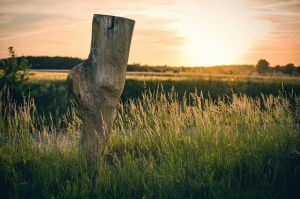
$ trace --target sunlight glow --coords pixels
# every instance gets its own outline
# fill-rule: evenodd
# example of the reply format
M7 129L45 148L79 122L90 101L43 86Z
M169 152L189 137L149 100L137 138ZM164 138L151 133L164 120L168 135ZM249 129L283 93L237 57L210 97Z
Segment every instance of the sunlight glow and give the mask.
M241 52L250 47L252 38L254 33L253 30L249 29L250 25L248 13L243 10L243 5L236 3L228 3L227 1L223 3L217 3L212 0L210 1L194 2L194 6L190 6L190 8L179 25L179 29L182 35L186 37L185 52L187 59L191 65L195 65L199 64L204 65L233 64L238 62L241 56Z
M259 59L266 59L273 65L284 65L288 63L300 64L300 13L299 0L153 0L149 1L131 0L116 0L112 1L98 0L84 1L80 0L64 1L53 0L49 1L33 0L28 1L20 0L5 0L1 3L0 12L0 58L8 57L7 50L8 46L14 46L17 50L18 55L74 56L84 58L88 56L90 44L92 15L96 13L111 15L115 15L132 19L136 21L131 44L129 63L139 63L152 65L195 66L228 65L233 64L256 64Z

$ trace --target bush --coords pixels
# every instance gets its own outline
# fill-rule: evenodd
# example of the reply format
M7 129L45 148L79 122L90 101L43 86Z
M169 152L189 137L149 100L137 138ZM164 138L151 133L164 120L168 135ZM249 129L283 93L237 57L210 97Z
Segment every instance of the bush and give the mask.
M7 60L2 60L1 64L3 69L3 73L0 79L0 85L8 87L11 92L13 97L16 99L20 99L22 95L22 92L24 84L28 79L29 73L27 69L31 68L30 67L28 60L24 57L22 57L18 62L15 51L13 47L9 47L8 50L10 56Z
M17 60L15 51L13 47L9 47L8 49L10 57L9 59L3 60L3 64L2 62L3 68L3 74L2 79L8 83L10 84L17 83L21 83L27 80L28 76L28 71L26 70L30 68L28 61L25 57L22 57L19 63L18 62Z
M264 74L269 71L269 62L264 59L260 59L257 64L256 67L257 72L260 74Z

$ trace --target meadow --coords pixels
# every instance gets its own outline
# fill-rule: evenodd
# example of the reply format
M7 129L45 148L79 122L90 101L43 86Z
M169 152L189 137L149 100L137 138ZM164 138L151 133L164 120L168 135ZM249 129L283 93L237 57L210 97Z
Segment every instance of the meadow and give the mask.
M125 86L120 101L125 102L131 99L135 99L140 98L145 91L155 92L161 89L167 93L174 91L178 92L178 98L181 99L184 95L189 96L189 94L198 91L202 93L203 97L215 100L221 97L232 96L233 94L242 95L244 94L250 97L260 97L261 94L278 96L281 93L293 93L300 96L300 78L288 76L270 76L248 75L233 75L198 73L171 73L165 72L161 73L157 72L127 72ZM21 100L23 96L30 96L34 99L38 112L41 113L57 112L61 114L65 112L71 104L68 96L65 82L68 70L31 70L30 80L22 90L23 94L13 97Z
M282 77L178 74L174 77L170 74L136 73L128 74L123 94L122 94L112 133L101 159L99 175L95 177L91 176L86 165L78 155L77 146L81 122L81 114L75 103L68 98L64 79L61 74L54 74L60 78L51 78L49 73L34 75L24 89L25 100L13 101L5 89L1 89L0 142L0 198L298 198L300 193L300 82L299 78L283 76Z

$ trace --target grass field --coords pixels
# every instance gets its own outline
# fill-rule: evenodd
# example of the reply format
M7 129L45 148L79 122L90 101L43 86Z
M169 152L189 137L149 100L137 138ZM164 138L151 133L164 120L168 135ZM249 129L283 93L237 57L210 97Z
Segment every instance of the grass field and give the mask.
M265 81L295 81L300 84L300 78L296 76L276 75L270 75L264 76L255 74L249 75L231 75L204 73L181 72L177 73L169 72L127 72L126 79L143 80L195 80L199 79L206 80L212 80L235 81L239 80L242 81L254 81L258 82ZM67 78L68 70L50 70L37 69L28 71L31 73L30 79L35 80L64 80Z
M178 98L181 99L185 94L188 96L196 90L202 93L205 98L210 98L213 100L226 96L232 96L233 93L238 94L246 94L247 96L255 98L260 97L261 93L268 95L271 94L276 96L281 92L289 93L293 92L295 94L300 95L300 77L280 76L268 76L246 75L223 75L213 74L171 73L135 72L127 72L127 78L121 100L124 102L130 99L135 99L141 97L144 91L149 91L154 92L158 89L162 89L166 92L170 92L174 90L178 93ZM63 113L66 111L70 104L68 98L65 80L67 75L68 70L31 70L32 75L29 82L22 90L25 96L30 95L35 101L37 108L40 113L58 112ZM21 99L23 95L19 95L17 98Z
M194 77L178 76L174 78L169 75L155 74L146 74L146 80L139 72L128 75L111 136L102 156L99 177L91 177L86 164L79 158L77 147L81 123L80 112L68 99L64 80L55 77L66 77L66 72L56 71L37 71L23 91L32 96L17 104L9 99L3 88L1 92L0 137L0 198L298 198L300 193L300 86L299 79L292 77L272 77L199 75Z

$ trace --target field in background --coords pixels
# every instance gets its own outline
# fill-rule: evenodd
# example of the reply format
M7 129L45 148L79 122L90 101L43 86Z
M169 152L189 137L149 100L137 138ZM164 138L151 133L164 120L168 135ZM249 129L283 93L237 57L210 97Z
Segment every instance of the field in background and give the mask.
M184 72L127 72L127 78L125 84L124 90L121 96L121 101L124 102L130 99L136 99L142 96L143 92L148 91L154 92L159 89L169 92L173 91L177 92L180 101L184 96L189 97L190 93L197 91L202 93L205 98L210 98L214 100L226 96L232 96L232 94L245 94L250 97L256 98L261 96L261 94L278 96L281 93L292 93L300 95L300 78L288 76L270 76L244 75L234 75L194 73ZM30 70L31 75L30 80L22 89L22 93L18 93L17 97L13 92L14 98L22 100L22 95L30 96L34 99L37 106L37 110L41 113L52 113L56 112L63 113L67 110L70 105L70 101L67 94L66 81L68 70Z
M29 72L30 76L29 76L31 80L64 80L68 77L67 76L69 70L55 70L39 69L35 69L33 70L29 70Z
M220 74L203 73L195 72L197 73L189 72L180 72L176 73L172 72L127 72L126 79L145 80L195 80L199 79L206 80L212 80L235 81L237 80L242 81L292 81L296 81L300 83L300 77L295 76L279 75L268 75L264 76L256 74L240 75L236 75L226 74L228 75ZM66 80L67 76L69 70L57 70L37 69L29 70L30 74L31 74L30 79L35 80Z

